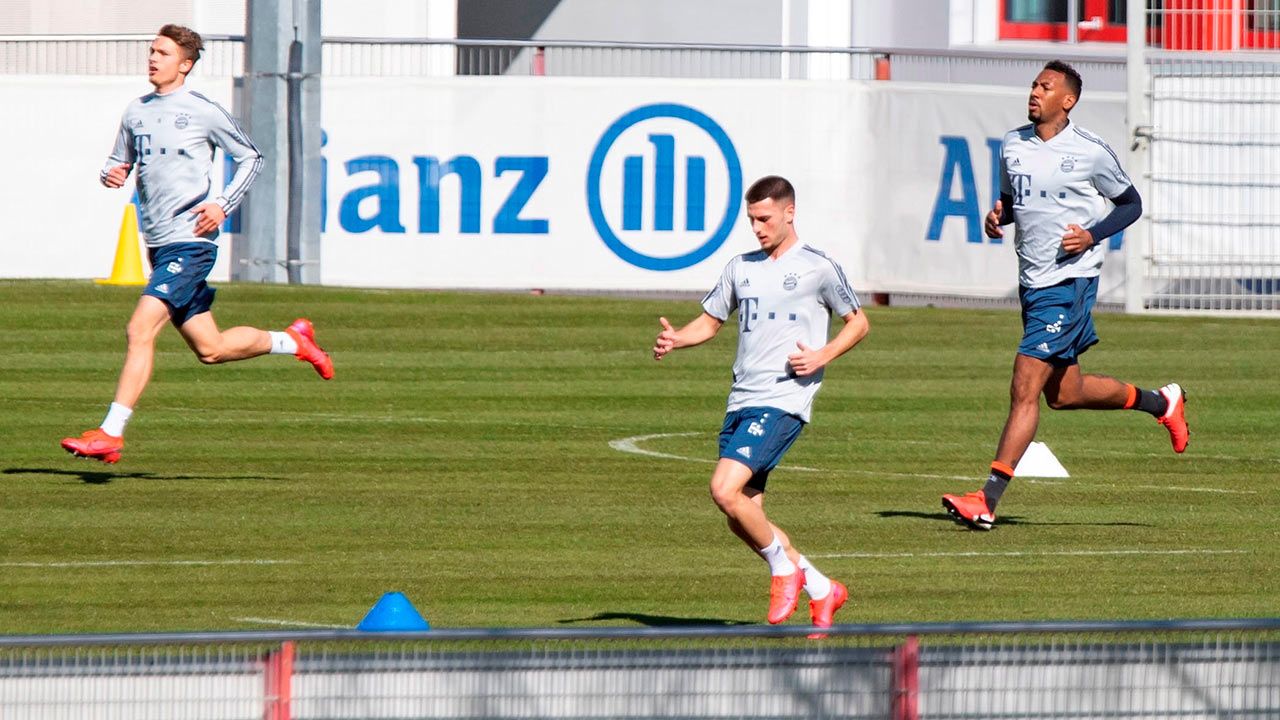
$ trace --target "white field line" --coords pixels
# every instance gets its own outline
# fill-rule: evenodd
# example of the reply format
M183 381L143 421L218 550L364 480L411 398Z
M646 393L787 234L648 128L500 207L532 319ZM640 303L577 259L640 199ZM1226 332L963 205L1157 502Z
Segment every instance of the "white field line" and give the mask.
M696 436L704 433L698 432L662 433L632 436L609 441L609 446L616 451L658 458L713 464L718 461L705 458L696 458L651 450L640 447L640 443L663 438ZM1094 483L1078 481L1052 481L1029 478L1024 481L1035 484L1054 485L1066 484L1074 486L1108 488L1251 495L1258 491L1197 487L1116 484L1112 483ZM830 472L834 474L849 474L878 477L894 477L949 480L979 482L980 478L973 476L894 472L847 469L838 471L800 466L779 465L777 469L810 472Z
M255 566L295 564L299 561L291 560L244 559L240 560L112 560L90 561L16 562L0 562L0 567L21 568L84 568L107 567L156 566L227 566L244 565Z
M1031 484L1052 485L1072 485L1084 487L1119 489L1133 489L1167 491L1251 495L1257 495L1259 491L1200 487L1167 486L1108 483L1096 483L1077 481L1062 481L1028 478L1024 481Z
M943 552L882 552L811 554L807 556L815 558L897 559L908 558L964 558L987 557L1044 557L1077 556L1087 557L1100 556L1165 556L1249 554L1249 550L1186 549L1162 550L1117 549L1111 550L1037 551L965 551Z
M311 420L329 423L353 423L372 422L390 424L443 424L476 426L493 425L601 431L618 431L618 427L614 426L561 423L552 421L518 422L495 418L457 418L453 419L416 415L372 414L286 411L246 408L224 408L217 412L228 417L212 417L201 420L206 424L279 424L282 420L295 421ZM170 413L183 408L166 408L155 414Z
M1201 460L1219 462L1261 463L1280 463L1280 457L1247 457L1215 454L1211 455L1196 452L1197 445L1192 444L1184 455L1175 456L1181 461L1187 462ZM1091 453L1098 456L1111 456L1149 458L1169 458L1172 453L1168 450L1159 452L1144 452L1129 450L1100 450L1090 449Z
M682 461L714 464L719 461L705 458L696 458L661 452L641 448L638 444L650 440L674 437L684 437L705 434L700 432L685 432L683 433L663 433L633 436L610 441L608 446L621 452ZM862 470L844 470L843 473L873 476L903 477L956 480L974 480L967 476L956 476L872 471ZM834 472L822 469L800 466L779 465L777 469L807 472Z
M350 626L277 619L268 618L246 617L231 617L234 621L258 624L293 627L301 627L331 629L354 629L354 625Z

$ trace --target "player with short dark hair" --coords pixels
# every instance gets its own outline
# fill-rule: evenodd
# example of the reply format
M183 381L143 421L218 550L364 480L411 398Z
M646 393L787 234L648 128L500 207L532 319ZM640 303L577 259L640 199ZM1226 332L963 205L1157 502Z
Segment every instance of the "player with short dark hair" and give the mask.
M157 36L170 39L181 49L183 57L191 62L192 66L199 60L204 47L202 37L195 31L187 27L175 24L166 24L158 31Z
M218 231L226 216L239 205L263 164L262 155L225 108L183 84L204 47L198 32L173 24L163 26L152 43L148 59L148 79L155 91L132 101L125 110L114 148L99 178L108 188L120 188L136 166L140 230L146 241L152 272L126 328L127 350L114 399L101 426L61 441L62 448L75 455L114 464L120 457L125 426L149 380L153 368L156 337L168 321L174 325L203 364L216 364L270 354L290 354L310 363L325 380L334 376L331 359L315 342L313 324L301 317L282 332L269 332L250 327L235 327L220 332L210 311L216 291L205 283L216 257ZM237 166L229 184L220 192L213 190L211 175L215 146L222 148Z
M1068 115L1080 97L1083 82L1073 67L1057 60L1047 63L1033 82L1027 106L1030 123L1005 134L1000 155L1000 198L986 218L985 229L989 238L1003 237L1002 225L1016 223L1015 247L1019 261L1019 291L1024 331L1014 362L1009 413L986 484L981 490L963 495L943 495L942 505L952 516L972 529L990 530L995 522L995 508L1037 430L1041 394L1051 409L1132 409L1150 413L1168 430L1174 452L1183 453L1189 440L1183 389L1173 382L1157 390L1144 390L1104 375L1082 374L1078 357L1099 341L1091 315L1104 256L1102 242L1137 220L1142 210L1141 198L1110 147L1101 138L1071 122Z
M812 624L829 628L834 614L849 597L846 586L823 575L794 548L788 535L769 521L763 510L765 486L770 473L810 419L812 403L822 381L824 367L856 345L867 333L869 324L839 264L821 252L800 243L794 227L795 193L790 181L772 175L756 181L746 192L747 215L761 249L737 256L727 264L717 285L702 300L703 313L677 331L664 316L652 351L657 361L673 350L698 345L711 339L736 309L739 323L738 345L726 415L719 439L719 459L710 482L711 497L726 517L731 531L768 562L772 578L768 619L771 624L785 621L796 609L802 587L809 595ZM828 340L829 316L834 312L845 324L834 338Z

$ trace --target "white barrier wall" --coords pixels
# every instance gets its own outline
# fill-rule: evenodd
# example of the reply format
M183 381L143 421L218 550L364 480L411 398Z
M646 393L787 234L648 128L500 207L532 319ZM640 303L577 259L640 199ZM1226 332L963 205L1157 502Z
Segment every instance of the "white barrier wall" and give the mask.
M150 89L144 78L85 76L0 77L0 136L4 137L5 172L0 172L0 278L90 278L107 276L111 270L123 211L134 193L132 180L123 189L108 190L97 179L115 142L123 111L128 102ZM232 83L192 79L192 88L231 108ZM212 277L224 280L228 275L228 251L221 252ZM226 250L227 237L218 242Z
M324 81L324 221L321 280L330 285L443 288L708 289L731 256L755 248L740 197L751 180L778 173L794 181L799 194L797 224L801 239L840 259L857 290L1008 296L1017 291L1012 242L991 243L981 233L981 218L992 204L992 156L1004 131L1025 122L1025 91L893 83L487 78L426 79L334 78ZM79 277L103 276L110 268L121 211L130 191L107 191L95 182L126 102L146 86L131 78L0 78L0 103L17 139L15 172L0 175L0 277ZM1121 149L1124 133L1122 97L1086 91L1076 118ZM1112 252L1102 290L1103 299L1121 299L1122 253ZM231 83L209 81L198 89L230 106ZM225 253L214 279L227 276Z
M1017 296L1017 262L1013 247L1013 226L1007 227L1004 238L992 241L983 232L983 219L998 197L998 155L1003 134L1026 123L1026 104L1031 77L1026 90L911 84L874 85L867 99L871 127L876 128L877 184L871 189L876 199L868 230L866 261L876 290L933 293L982 297ZM1103 137L1122 158L1125 151L1124 95L1088 91L1087 87L1072 114L1073 121ZM1099 290L1100 300L1123 303L1124 260L1122 235L1110 239Z

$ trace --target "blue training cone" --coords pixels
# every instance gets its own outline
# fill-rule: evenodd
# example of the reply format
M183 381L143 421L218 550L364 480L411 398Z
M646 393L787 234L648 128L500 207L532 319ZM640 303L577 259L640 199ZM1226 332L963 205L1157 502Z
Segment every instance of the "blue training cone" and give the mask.
M411 631L430 630L430 625L402 592L386 592L373 606L357 626L357 630L374 632L381 631Z

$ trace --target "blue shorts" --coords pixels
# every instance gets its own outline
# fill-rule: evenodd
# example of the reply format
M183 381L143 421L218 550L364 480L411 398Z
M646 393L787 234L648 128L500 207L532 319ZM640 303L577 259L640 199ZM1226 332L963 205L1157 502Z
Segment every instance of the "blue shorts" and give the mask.
M169 307L171 322L179 328L192 317L210 310L214 300L215 290L207 285L206 278L213 268L217 253L217 246L212 243L198 242L187 242L170 244L148 249L152 272L143 294L155 297L165 302Z
M1091 314L1096 297L1098 277L1070 279L1049 287L1041 288L1020 287L1019 294L1021 304L1024 335L1017 353L1044 360L1060 367L1077 364L1079 356L1099 341Z
M783 456L798 437L805 423L798 417L773 407L749 407L727 413L719 438L719 457L738 461L752 470L753 475L747 486L763 492L770 472L781 460Z

